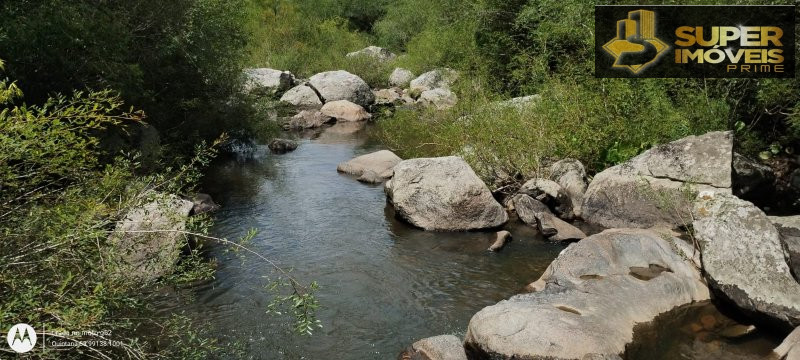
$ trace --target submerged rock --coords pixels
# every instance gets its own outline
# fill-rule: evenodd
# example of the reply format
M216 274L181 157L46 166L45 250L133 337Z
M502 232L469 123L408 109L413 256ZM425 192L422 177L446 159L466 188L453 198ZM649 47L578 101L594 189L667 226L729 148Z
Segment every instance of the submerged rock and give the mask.
M346 100L339 100L335 101L327 102L320 110L322 114L335 118L340 121L348 121L352 122L369 120L372 116L361 106Z
M154 200L130 211L117 224L109 239L110 249L108 257L111 264L111 276L132 283L148 283L171 273L180 255L180 250L186 242L186 235L180 232L185 230L185 224L194 205L191 201L184 200L172 195L158 195Z
M456 231L484 229L500 226L508 220L508 216L504 209L492 196L488 188L462 158L452 157L406 159L395 166L393 179L385 184L385 190L398 215L412 224L425 230Z
M579 229L553 215L547 206L525 194L518 194L512 200L513 206L521 220L527 224L537 227L542 234L550 240L555 241L580 240L587 236Z
M298 146L297 142L287 139L274 139L268 144L268 148L274 153L279 154L290 152L295 150Z
M460 339L453 335L441 335L423 339L414 343L405 351L401 355L398 359L423 360L465 360L467 359L463 345Z
M780 239L780 235L765 214L751 203L727 194L716 194L704 193L699 196L694 209L694 233L701 247L703 267L710 286L745 312L761 320L792 328L800 325L800 284L792 277Z
M376 46L368 46L366 48L346 54L346 57L368 57L376 60L382 62L390 61L396 58L396 55L387 49Z
M337 167L337 171L348 174L363 177L363 182L376 183L392 177L392 169L403 160L392 152L388 150L381 150L376 152L359 156L346 162L340 163ZM369 181L373 179L380 179L380 181ZM373 174L365 174L369 172Z
M712 132L701 136L691 136L666 144L657 146L622 164L607 169L596 175L586 191L581 209L582 217L588 222L610 228L623 227L648 228L657 226L671 228L688 225L691 209L691 202L699 191L709 190L731 193L732 132Z
M320 95L323 103L340 100L346 100L361 106L368 106L374 102L374 96L368 84L361 78L346 71L341 70L318 73L309 79L309 83Z
M314 90L310 86L303 84L295 87L284 93L280 100L282 102L304 109L318 109L324 105L322 101Z
M781 236L781 240L788 255L790 268L794 275L795 279L800 280L800 215L793 216L770 216L769 219L775 226Z
M253 69L244 69L245 78L244 90L251 93L256 92L268 94L279 94L288 89L294 84L295 78L290 72L266 68L257 68Z
M403 88L409 85L410 81L414 79L415 75L410 71L406 69L400 68L395 68L391 74L389 78L389 85L398 87Z
M472 358L512 359L571 359L616 358L624 353L626 345L633 340L633 329L636 324L651 321L659 314L685 304L710 298L709 293L691 256L691 250L681 239L664 237L648 230L632 229L613 229L591 236L566 248L531 287L537 292L518 295L481 310L470 320L464 344Z

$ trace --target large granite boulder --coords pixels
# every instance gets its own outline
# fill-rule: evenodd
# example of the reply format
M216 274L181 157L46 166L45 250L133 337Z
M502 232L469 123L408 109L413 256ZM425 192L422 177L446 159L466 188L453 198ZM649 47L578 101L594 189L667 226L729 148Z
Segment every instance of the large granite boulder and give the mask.
M446 68L438 69L427 72L410 81L410 89L422 92L423 91L439 88L447 89L458 79L458 73L454 70Z
M560 219L553 214L545 204L524 194L518 194L512 200L513 206L521 220L527 224L538 228L541 233L550 240L556 241L579 240L585 238L586 234L574 226Z
M352 122L359 121L365 121L370 119L372 115L366 111L363 107L347 100L328 101L319 111L324 115L337 119L339 121L348 121Z
M407 349L402 353L399 359L410 360L467 360L464 348L460 339L453 335L440 335L416 341Z
M689 225L690 220L691 204L697 192L707 190L731 193L732 132L712 132L701 136L691 136L666 144L657 146L622 164L607 169L596 175L586 191L581 208L582 218L588 222L609 228L618 227L630 227L641 228L660 227L671 228Z
M800 284L792 277L778 231L767 216L753 204L728 194L714 194L710 192L704 192L699 195L695 205L693 215L695 219L693 226L695 236L701 247L703 267L710 286L723 297L758 320L765 320L778 326L793 327L800 325Z
M361 78L346 71L341 70L318 73L309 79L309 85L316 89L323 103L340 100L347 100L353 103L366 107L374 102L374 96L368 84Z
M409 70L401 68L395 68L391 74L389 78L389 85L398 87L403 88L409 85L410 81L414 79L415 75Z
M390 61L395 59L396 55L387 49L376 46L368 46L366 48L346 54L346 57L350 58L365 57L373 59L382 62Z
M421 93L416 103L423 106L433 107L438 110L445 110L454 107L458 100L457 96L451 91L445 88L434 88L436 89L426 90Z
M109 239L110 249L107 257L111 266L111 276L126 282L146 284L156 280L161 277L170 274L179 258L181 249L187 242L184 232L187 219L194 206L191 201L181 199L176 196L159 194L151 201L127 213L117 224Z
M570 201L574 215L580 217L580 208L588 185L586 172L584 166L580 161L573 159L564 159L553 163L550 167L550 179L559 185Z
M388 150L382 150L375 152L359 156L346 162L340 163L337 167L337 171L348 174L358 176L362 176L366 172L370 172L375 174L381 179L387 179L392 177L393 172L392 170L402 159L392 152Z
M508 221L508 216L504 209L492 196L491 192L464 160L459 157L448 157L411 159L402 161L394 167L394 177L385 184L385 190L398 215L412 224L426 230L449 231L475 230L498 227Z
M280 101L302 109L318 109L322 107L323 103L314 89L304 83L295 87L284 93L280 100Z
M697 258L692 258L692 250L683 240L640 229L613 229L591 236L566 248L531 287L535 292L518 295L483 309L473 316L469 323L465 343L471 358L511 359L567 359L614 358L624 353L626 345L633 341L633 329L636 324L652 321L657 315L679 306L697 301L709 299L709 293L698 270Z
M788 255L790 268L793 273L794 277L800 281L800 215L793 216L770 216L769 218L780 234L781 236L781 240Z
M253 93L260 93L269 95L282 93L290 88L294 84L295 78L290 72L266 68L257 68L244 70L245 79L244 88L246 92Z

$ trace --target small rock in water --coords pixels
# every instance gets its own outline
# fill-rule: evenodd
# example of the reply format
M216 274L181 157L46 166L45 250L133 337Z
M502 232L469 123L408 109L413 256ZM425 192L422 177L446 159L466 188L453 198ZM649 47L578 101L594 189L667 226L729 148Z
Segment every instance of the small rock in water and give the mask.
M489 251L496 252L500 251L507 243L511 241L512 237L510 232L503 230L496 233L496 239L492 245L488 249Z
M216 211L221 207L214 202L210 195L202 193L197 193L192 199L193 207L190 214L196 215Z
M295 150L298 146L297 142L292 140L284 139L275 139L267 146L272 152L277 154L281 154Z

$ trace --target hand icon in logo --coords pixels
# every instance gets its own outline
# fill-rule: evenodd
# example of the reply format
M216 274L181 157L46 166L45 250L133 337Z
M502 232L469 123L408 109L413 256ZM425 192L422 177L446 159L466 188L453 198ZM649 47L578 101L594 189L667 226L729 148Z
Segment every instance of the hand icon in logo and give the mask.
M668 46L655 36L655 14L651 11L643 10L630 11L627 18L617 22L617 36L603 46L604 50L613 56L615 60L613 67L626 68L636 74L643 70L649 65L653 63L667 50Z

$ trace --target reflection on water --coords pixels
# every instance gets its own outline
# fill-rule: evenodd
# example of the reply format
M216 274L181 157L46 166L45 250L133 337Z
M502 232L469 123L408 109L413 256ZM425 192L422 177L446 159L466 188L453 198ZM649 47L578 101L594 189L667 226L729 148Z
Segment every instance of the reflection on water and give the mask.
M252 258L241 261L219 249L212 249L220 264L215 280L192 288L193 301L186 305L175 305L176 309L209 325L224 340L243 340L247 351L253 358L366 359L393 359L403 348L419 338L447 333L462 334L471 316L480 309L512 295L537 278L564 246L546 242L532 229L520 224L508 225L515 239L500 253L490 253L486 250L494 239L494 233L434 233L421 231L396 220L380 186L360 184L354 178L336 173L337 164L358 155L380 149L361 133L344 126L331 128L312 140L303 140L296 151L283 155L272 155L260 147L254 159L246 161L220 160L208 173L204 188L224 207L216 216L215 235L232 238L243 235L251 228L258 228L259 234L249 247L288 268L294 268L293 276L305 282L316 280L321 286L318 297L323 307L318 314L324 326L312 337L299 337L291 333L286 319L264 314L270 295L263 289L272 273L270 266Z

